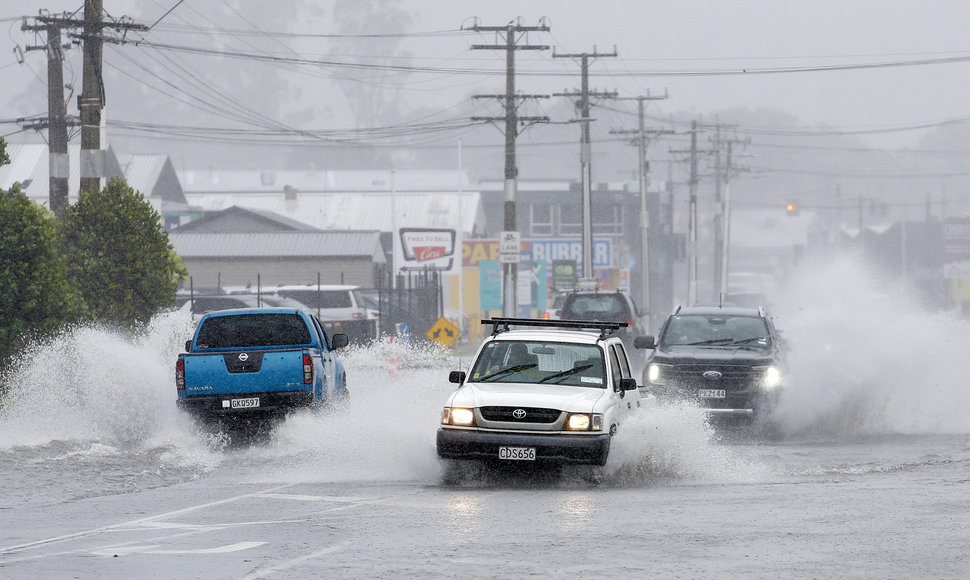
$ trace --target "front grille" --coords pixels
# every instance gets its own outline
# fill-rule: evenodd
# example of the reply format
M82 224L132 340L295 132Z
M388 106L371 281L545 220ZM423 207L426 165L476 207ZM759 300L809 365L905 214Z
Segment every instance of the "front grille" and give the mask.
M497 421L523 423L553 423L559 418L561 411L555 409L541 408L501 406L492 406L490 407L483 407L479 410L483 418L488 421ZM523 411L525 416L516 417Z
M749 366L699 365L677 365L663 369L668 385L686 389L722 389L726 391L744 391L761 380L761 372ZM708 379L703 376L707 371L716 371L721 373L721 379Z

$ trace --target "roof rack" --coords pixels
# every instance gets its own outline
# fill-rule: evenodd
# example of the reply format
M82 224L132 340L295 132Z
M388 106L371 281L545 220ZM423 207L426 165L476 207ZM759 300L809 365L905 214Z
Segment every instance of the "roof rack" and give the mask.
M493 324L492 336L509 330L509 325L551 328L596 329L600 330L600 338L604 338L614 331L629 325L625 322L571 320L555 320L503 317L494 317L490 319L481 319L482 324Z

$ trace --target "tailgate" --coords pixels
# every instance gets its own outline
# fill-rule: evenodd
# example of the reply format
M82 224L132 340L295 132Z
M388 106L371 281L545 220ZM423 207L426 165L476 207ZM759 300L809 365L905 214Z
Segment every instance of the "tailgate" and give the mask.
M309 390L313 386L304 383L303 362L304 349L291 350L255 351L239 351L212 353L190 353L184 355L185 375L185 396L236 394L300 390Z

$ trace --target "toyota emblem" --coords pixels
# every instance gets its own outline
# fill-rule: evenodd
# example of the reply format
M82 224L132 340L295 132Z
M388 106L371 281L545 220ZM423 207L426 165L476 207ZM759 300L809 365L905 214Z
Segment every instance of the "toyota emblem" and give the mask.
M703 377L708 380L720 380L723 376L721 372L715 370L711 370L703 373Z
M243 362L247 361L249 357L247 353L243 352L240 352L238 356L238 360Z
M519 420L521 420L525 418L527 414L525 410L520 408L519 409L515 409L512 413L513 418Z

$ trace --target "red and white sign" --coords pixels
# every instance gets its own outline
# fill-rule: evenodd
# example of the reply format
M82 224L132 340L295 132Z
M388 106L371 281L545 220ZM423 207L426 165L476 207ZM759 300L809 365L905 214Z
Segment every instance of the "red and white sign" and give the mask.
M400 234L401 248L403 256L402 269L418 269L431 268L441 270L448 270L452 268L456 242L456 231L452 229L400 228Z
M445 246L418 246L413 248L413 250L416 261L422 262L439 258L445 257L445 253L446 249Z

